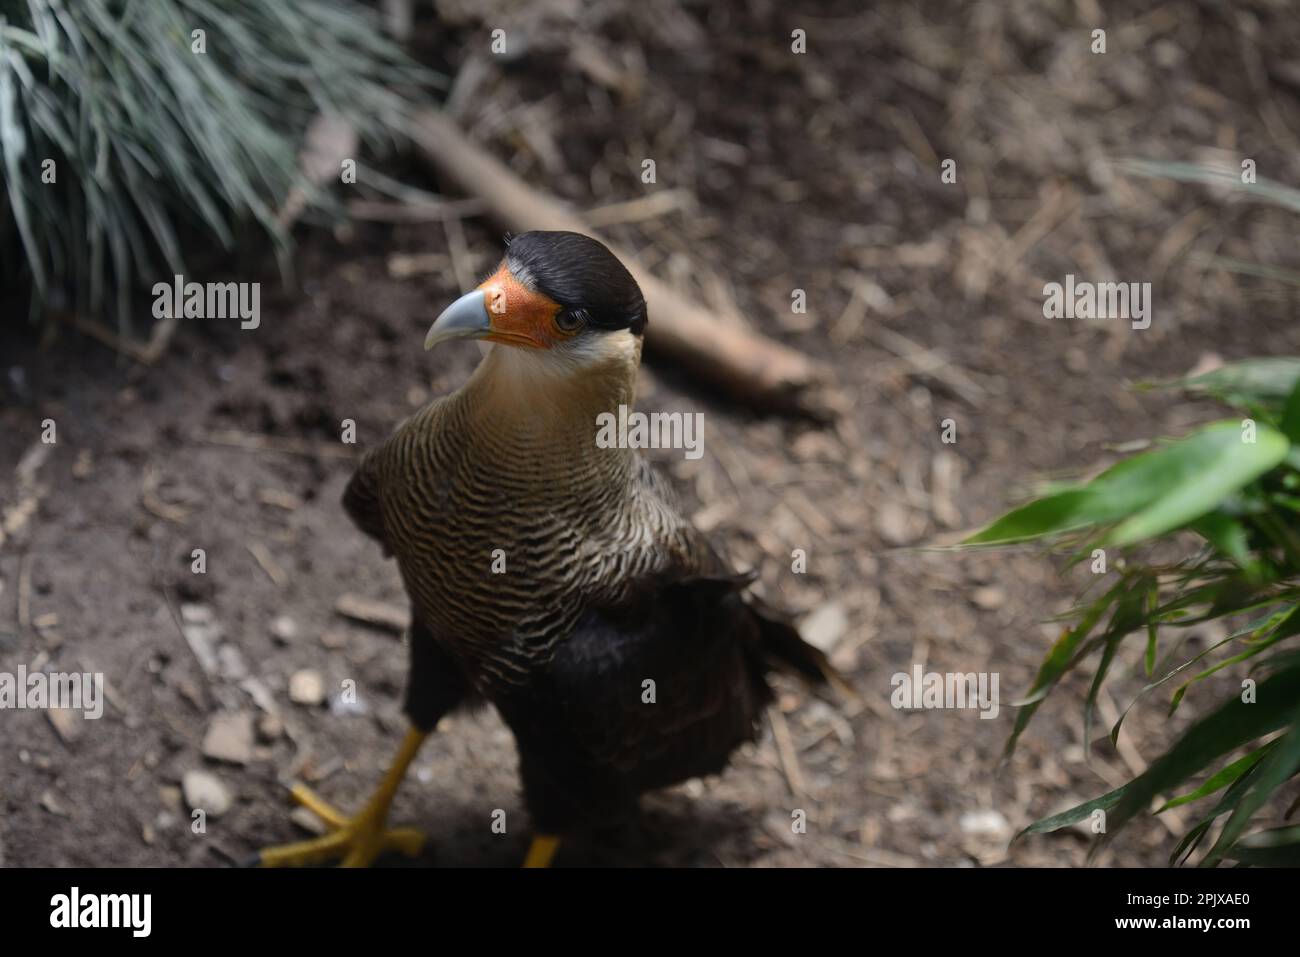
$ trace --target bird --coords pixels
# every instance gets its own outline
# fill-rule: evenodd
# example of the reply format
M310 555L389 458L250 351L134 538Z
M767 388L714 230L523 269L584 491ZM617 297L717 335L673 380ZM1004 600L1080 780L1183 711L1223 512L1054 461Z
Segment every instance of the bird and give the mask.
M755 738L773 694L767 678L772 669L792 672L816 687L836 682L826 657L802 639L790 618L753 595L754 572L737 573L683 514L672 487L627 443L597 442L600 416L632 405L648 316L645 298L631 273L600 240L570 231L529 231L508 239L500 264L486 280L444 309L427 331L425 350L450 340L477 339L491 344L464 386L420 409L363 458L343 493L343 506L357 527L395 558L411 607L405 712L411 724L392 765L362 812L350 818L300 784L291 796L322 819L329 832L315 839L262 850L263 866L318 864L337 859L345 866L366 866L387 850L415 856L424 844L419 830L386 827L392 798L417 751L445 714L474 703L491 703L513 733L533 833L523 866L549 867L563 836L623 822L634 814L641 794L723 770L737 747Z

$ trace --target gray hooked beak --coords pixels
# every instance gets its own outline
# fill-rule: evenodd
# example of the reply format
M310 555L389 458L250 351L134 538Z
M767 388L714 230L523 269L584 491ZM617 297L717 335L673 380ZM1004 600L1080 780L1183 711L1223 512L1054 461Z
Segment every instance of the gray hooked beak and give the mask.
M487 309L485 293L482 289L476 289L458 298L442 312L429 329L423 347L428 350L438 343L452 339L469 338L484 338L492 332L489 313Z

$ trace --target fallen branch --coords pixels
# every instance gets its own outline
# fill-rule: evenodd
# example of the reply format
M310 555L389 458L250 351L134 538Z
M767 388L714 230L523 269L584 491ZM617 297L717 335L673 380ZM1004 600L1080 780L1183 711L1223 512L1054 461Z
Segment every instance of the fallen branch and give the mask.
M768 707L767 712L783 770L792 795L797 799L804 797L807 792L800 765L790 732L784 716L779 707L773 705Z
M341 594L335 604L335 612L345 617L375 627L401 634L410 626L410 613L406 607L350 593Z
M273 584L282 587L288 581L288 576L274 559L266 546L260 543L245 544L248 551Z
M359 456L354 446L319 441L315 442L289 437L281 437L227 430L218 430L201 434L198 440L205 443L257 452L273 452L311 457L353 459Z
M637 265L633 256L614 246L610 247L628 267L646 296L650 317L646 340L649 350L712 382L731 396L755 406L800 411L824 417L828 411L817 402L810 388L827 377L821 367L808 357L749 329L720 322L708 309L684 297ZM503 164L474 143L444 114L433 110L421 115L415 137L432 165L484 204L485 211L507 231L522 232L540 229L573 231L595 236L583 219L561 202L528 186Z

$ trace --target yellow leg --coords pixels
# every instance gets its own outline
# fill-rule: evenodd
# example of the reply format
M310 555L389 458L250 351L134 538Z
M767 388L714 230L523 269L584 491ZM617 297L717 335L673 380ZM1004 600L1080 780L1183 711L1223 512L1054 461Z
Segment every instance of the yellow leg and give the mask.
M523 868L545 868L549 867L560 842L560 837L553 835L537 834L533 838L523 864Z
M393 798L406 772L428 733L413 728L408 731L390 768L364 809L354 818L347 817L304 786L296 784L291 793L292 798L321 818L331 832L315 839L264 849L260 854L262 866L273 867L318 864L334 858L341 858L343 867L363 867L368 865L382 852L393 849L407 856L416 856L424 844L424 834L414 829L386 829L384 825Z

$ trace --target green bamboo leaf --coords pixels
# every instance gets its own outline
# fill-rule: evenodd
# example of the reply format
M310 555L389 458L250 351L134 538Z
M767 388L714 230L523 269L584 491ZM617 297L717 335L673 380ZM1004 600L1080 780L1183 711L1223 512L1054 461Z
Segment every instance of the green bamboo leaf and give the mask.
M1213 823L1213 818L1199 822L1188 830L1170 855L1170 866L1181 866L1197 850Z
M1097 516L1097 495L1086 488L1074 488L1043 497L1011 511L977 533L963 540L962 545L1008 544L1079 529L1093 523Z
M1085 747L1090 746L1097 699L1124 636L1116 633L1107 637L1102 655L1085 701L1084 716L1084 737Z
M1085 702L1084 715L1084 741L1090 743L1097 698L1120 645L1125 637L1142 624L1146 607L1151 598L1151 592L1157 585L1156 577L1141 574L1125 579L1132 584L1115 604L1115 610L1105 631L1098 641L1104 649ZM1082 651L1075 661L1082 657Z
M1280 424L1280 428L1291 443L1300 443L1300 379L1295 385L1288 397L1284 406Z
M1097 798L1083 803L1058 814L1038 820L1018 833L1013 841L1027 834L1052 832L1077 823L1087 818L1096 810L1108 811L1119 803L1130 785L1124 785Z
M1148 693L1189 669L1198 662L1223 645L1235 640L1247 632L1243 631L1228 636L1214 643L1187 661L1181 663L1159 678L1144 685L1120 714L1111 730L1110 736L1112 744L1117 744L1120 731L1128 714Z
M1284 827L1264 830L1244 837L1223 856L1248 864L1275 867L1300 867L1300 824Z
M1236 781L1230 784L1215 806L1195 825L1186 833L1176 846L1170 856L1171 865L1183 864L1198 847L1218 817L1236 807L1258 769L1258 763L1245 771ZM1274 742L1271 742L1259 750L1266 752L1271 748Z
M1218 422L1161 448L1123 460L1084 485L1051 493L1008 513L963 541L963 545L1007 544L1122 522L1104 541L1113 545L1127 545L1164 533L1204 516L1232 493L1282 461L1290 447L1285 437L1267 424L1257 423L1254 443L1243 442L1239 422Z
M1138 812L1146 808L1157 795L1167 793L1223 755L1291 723L1300 701L1300 667L1291 667L1273 674L1258 685L1256 702L1247 704L1235 696L1189 728L1173 746L1130 784L1123 798L1110 817L1108 840Z
M1148 585L1148 589L1146 597L1147 623L1148 640L1144 662L1146 678L1150 678L1154 670L1157 652L1159 620L1156 615L1159 604L1159 590L1157 581L1153 578Z
M1272 796L1280 786L1300 771L1300 707L1292 700L1293 722L1286 734L1280 739L1259 764L1257 772L1242 799L1233 811L1216 841L1202 863L1208 865L1219 861L1242 834L1254 815Z
M1073 628L1065 629L1046 657L1025 700L1017 703L1018 711L1015 723L1004 749L1004 754L1009 755L1015 750L1016 743L1049 690L1068 668L1075 651L1096 626L1105 612L1124 590L1126 582L1122 579L1084 610L1078 624Z
M1300 632L1300 611L1297 606L1293 605L1269 617L1263 633L1258 641L1252 642L1246 650L1217 663L1194 676L1177 689L1171 699L1169 714L1175 713L1190 686L1201 681L1226 668L1256 656L1279 642Z
M1281 462L1291 447L1283 434L1261 422L1256 424L1256 442L1243 442L1240 425L1232 421L1212 425L1156 452L1148 454L1147 477L1160 486L1158 492L1144 509L1119 525L1107 538L1109 545L1129 545L1170 532L1210 512L1232 493Z
M1251 405L1280 410L1300 382L1300 358L1269 357L1230 363L1208 373L1182 380L1178 384L1190 391L1205 393L1232 405Z
M1231 784L1258 762L1268 750L1268 745L1254 750L1223 768L1194 791L1167 801L1156 811L1159 813L1198 800Z
M1260 563L1251 552L1247 529L1242 522L1220 510L1216 510L1204 515L1193 523L1191 529L1203 537L1217 550L1230 558L1245 572L1253 577L1258 577L1260 570Z

